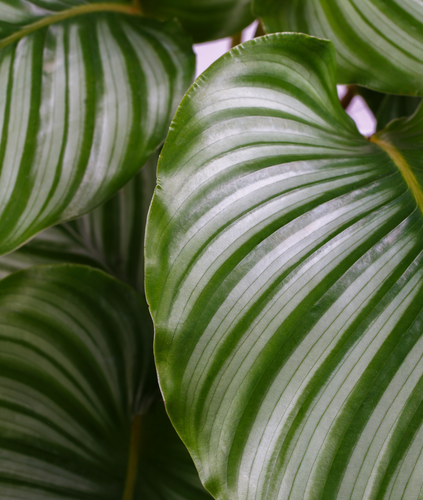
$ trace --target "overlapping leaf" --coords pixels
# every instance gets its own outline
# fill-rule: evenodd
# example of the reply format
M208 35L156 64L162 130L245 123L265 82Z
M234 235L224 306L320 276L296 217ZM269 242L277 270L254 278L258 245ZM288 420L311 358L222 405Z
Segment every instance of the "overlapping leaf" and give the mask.
M380 93L364 87L356 86L351 86L348 91L353 90L353 94L361 96L365 101L367 105L375 117L376 121L376 131L383 130L391 121L399 118L411 116L418 108L422 100L422 98L414 96L404 96Z
M219 499L315 500L420 499L423 485L423 312L423 198L422 193L423 109L410 119L397 121L369 141L362 137L341 107L336 94L335 52L331 43L304 35L286 34L264 37L235 48L208 69L186 95L176 115L159 163L158 185L148 218L146 244L146 291L156 328L156 359L160 382L172 421L194 457L205 485Z
M58 14L65 18L74 16L76 12L105 11L125 12L131 14L136 14L140 12L134 3L123 0L106 0L105 2L74 0L40 0L36 1L26 0L2 0L0 3L0 40L12 35L16 35L20 30L31 31L27 28L34 23L38 23L51 17Z
M156 183L156 174L158 153L155 153L137 175L110 200L100 207L81 218L66 224L68 230L79 237L81 242L102 265L105 270L129 284L140 293L144 294L144 239L147 214Z
M81 266L64 265L33 268L12 275L0 282L0 359L0 437L0 498L51 499L110 499L139 500L159 498L180 499L207 498L188 454L167 419L162 402L152 403L158 397L151 351L152 327L145 301L127 286L96 270Z
M188 37L183 35L177 22L164 23L118 14L98 13L74 17L33 32L13 43L5 39L0 44L0 173L0 253L9 252L46 227L82 215L105 201L133 176L164 139L171 118L184 92L193 78L194 58ZM27 31L23 30L17 34L24 35Z
M155 152L138 174L111 199L101 206L79 219L52 227L42 232L29 242L13 252L0 257L0 278L22 269L41 264L72 263L83 264L99 268L129 284L140 293L144 294L144 235L147 212L155 186L158 152Z
M18 249L8 254L0 256L0 277L1 279L19 270L38 265L42 265L66 263L81 264L105 270L105 267L98 255L85 245L80 236L69 230L66 223L48 229L43 231L32 240Z
M187 0L162 0L158 2L154 0L141 0L142 9L146 14L161 18L171 18L176 17L182 24L184 28L193 38L196 43L225 37L236 34L248 25L253 22L254 18L251 9L251 0L203 0L199 1Z
M373 88L382 92L411 95L423 95L423 7L420 1L413 0L255 0L254 5L255 14L262 18L266 32L291 31L306 33L328 39L334 42L337 53L338 83L356 83Z

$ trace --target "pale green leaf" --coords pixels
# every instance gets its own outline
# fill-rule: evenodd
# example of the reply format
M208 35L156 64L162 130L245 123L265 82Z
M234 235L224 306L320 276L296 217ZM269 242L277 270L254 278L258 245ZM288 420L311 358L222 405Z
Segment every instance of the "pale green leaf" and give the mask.
M147 213L155 185L158 152L155 152L138 174L113 197L104 204L81 218L44 230L29 242L13 252L0 257L0 278L22 269L41 264L70 263L83 264L101 269L131 285L140 293L144 294L144 234Z
M280 34L260 38L235 48L210 67L188 92L176 114L159 163L157 188L148 217L146 243L146 291L156 329L155 353L159 379L171 420L192 454L205 485L217 499L260 500L419 500L423 486L423 249L423 108L411 118L397 121L367 141L341 107L336 92L335 52L331 42L297 34Z
M35 31L13 43L6 39L0 43L0 108L0 254L9 252L46 227L83 215L108 199L133 177L165 137L169 123L184 92L193 79L194 59L189 39L174 20L164 23L121 14L97 13L74 17ZM15 32L20 36L27 32Z
M355 83L388 93L423 96L423 4L417 0L254 0L254 12L262 19L266 32L292 31L304 33L329 39L335 44L338 66L338 83Z

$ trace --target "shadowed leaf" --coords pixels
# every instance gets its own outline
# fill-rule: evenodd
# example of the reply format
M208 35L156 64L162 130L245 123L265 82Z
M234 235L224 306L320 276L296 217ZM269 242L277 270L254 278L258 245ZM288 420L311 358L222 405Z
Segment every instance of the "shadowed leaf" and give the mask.
M294 31L330 39L335 45L338 65L337 76L338 83L363 85L387 93L411 95L423 95L423 6L420 1L412 0L254 0L254 12L262 19L266 32Z
M127 286L97 270L82 266L63 265L33 268L16 273L0 282L0 359L0 405L1 409L0 434L0 498L111 500L144 500L146 491L152 494L147 498L178 499L207 498L188 453L167 419L157 388L151 349L153 331L145 301Z

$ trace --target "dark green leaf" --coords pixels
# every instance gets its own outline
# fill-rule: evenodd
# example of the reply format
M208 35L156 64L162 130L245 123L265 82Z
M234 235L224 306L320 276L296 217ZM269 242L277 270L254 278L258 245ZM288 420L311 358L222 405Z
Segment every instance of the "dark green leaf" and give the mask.
M411 95L423 95L423 6L420 1L412 0L254 0L254 11L262 19L266 32L291 31L306 33L328 39L334 42L337 53L338 71L338 83L354 83L387 93Z
M10 274L23 269L37 265L67 263L82 264L106 270L101 260L91 249L86 246L79 236L69 229L66 223L48 229L43 231L28 243L16 250L8 254L0 256L0 278L4 278Z
M212 500L211 496L207 493L200 481L188 451L178 437L167 416L163 402L157 402L142 419L142 427L140 439L141 445L138 466L138 475L139 479L135 487L134 500Z
M0 495L2 499L16 498L28 500L51 499L111 500L180 499L206 498L189 455L170 425L161 402L152 403L158 397L151 351L152 327L145 301L130 288L99 271L81 266L63 265L33 268L12 275L0 282L0 408Z
M407 117L413 114L421 103L421 97L386 95L381 103L381 104L376 115L377 123L377 130L383 130L392 120L403 117Z
M176 22L161 23L132 16L97 13L73 18L37 31L3 48L0 53L0 254L9 252L46 227L83 215L108 199L132 177L164 139L171 118L184 92L193 78L194 58L189 41Z
M336 91L335 50L330 42L296 34L280 34L253 40L232 50L209 68L189 91L176 114L159 163L158 185L148 217L146 243L146 291L156 329L155 353L160 383L171 419L192 454L207 488L218 498L245 500L343 500L420 499L423 485L423 250L423 108L413 118L396 121L368 142L341 108Z
M367 105L375 117L377 114L382 102L387 94L382 93L380 92L374 91L365 87L355 86L356 92L359 95L364 99Z
M123 12L136 14L137 10L132 2L125 0L108 0L100 2L96 1L70 0L0 0L0 40L17 33L22 30L28 31L28 26L34 23L39 23L43 20L59 15L65 18L74 16L76 12L103 11L107 10L119 12Z
M239 32L253 22L254 18L251 11L251 0L141 0L142 10L148 15L160 18L178 18L184 28L193 38L196 43L208 41L233 35Z

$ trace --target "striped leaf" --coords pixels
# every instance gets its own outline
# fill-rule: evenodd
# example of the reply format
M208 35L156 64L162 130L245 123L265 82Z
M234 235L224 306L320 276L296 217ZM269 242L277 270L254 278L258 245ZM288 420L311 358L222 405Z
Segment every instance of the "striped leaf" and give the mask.
M21 31L28 32L38 29L40 24L49 25L52 21L52 16L56 16L56 22L61 19L72 17L78 13L102 11L106 11L125 12L129 14L137 14L141 11L134 6L136 5L125 0L107 0L104 2L77 0L0 0L0 40L13 35L19 39L22 35ZM32 27L33 23L38 24Z
M15 251L0 257L0 278L22 269L41 264L72 263L83 264L99 268L129 284L140 293L144 295L144 234L147 213L155 185L158 152L155 152L138 174L112 198L104 204L81 218L46 229L29 242Z
M192 454L206 488L218 499L259 500L343 500L420 499L423 485L423 189L423 108L412 118L393 122L389 128L366 141L341 107L337 97L335 51L331 42L297 34L278 34L254 40L231 50L202 75L180 104L159 162L157 187L147 222L146 251L146 291L156 330L155 352L160 384L171 420Z
M0 43L0 254L9 252L46 227L83 215L108 199L133 177L165 137L170 120L184 92L192 80L194 68L194 58L189 40L174 21L164 23L121 14L99 13L73 17L66 11L68 19L34 31L34 26L19 31ZM57 18L50 15L49 22Z
M158 153L155 153L137 175L127 184L111 199L103 205L86 215L74 221L64 224L65 228L72 234L78 237L83 245L105 270L121 280L129 284L140 293L144 294L144 239L147 214L156 183L156 173L158 157Z
M330 39L336 46L338 68L338 83L357 83L383 92L410 95L423 95L423 4L417 0L254 0L255 14L262 18L266 32L294 31Z
M207 494L202 487L188 453L169 423L162 402L155 402L157 391L151 352L152 327L145 301L128 287L99 271L82 266L62 265L34 268L16 273L0 282L0 408L0 495L2 499L48 500L81 499L87 500L206 499Z
M251 0L203 0L199 1L187 0L141 0L142 8L143 12L154 17L165 18L178 18L184 28L193 38L196 43L225 37L233 35L239 32L248 25L253 22L254 18L251 9Z
M65 263L81 264L106 270L100 259L84 243L78 235L68 229L67 223L47 229L43 231L28 243L16 250L8 254L0 256L0 279L1 279L15 272L32 266Z

